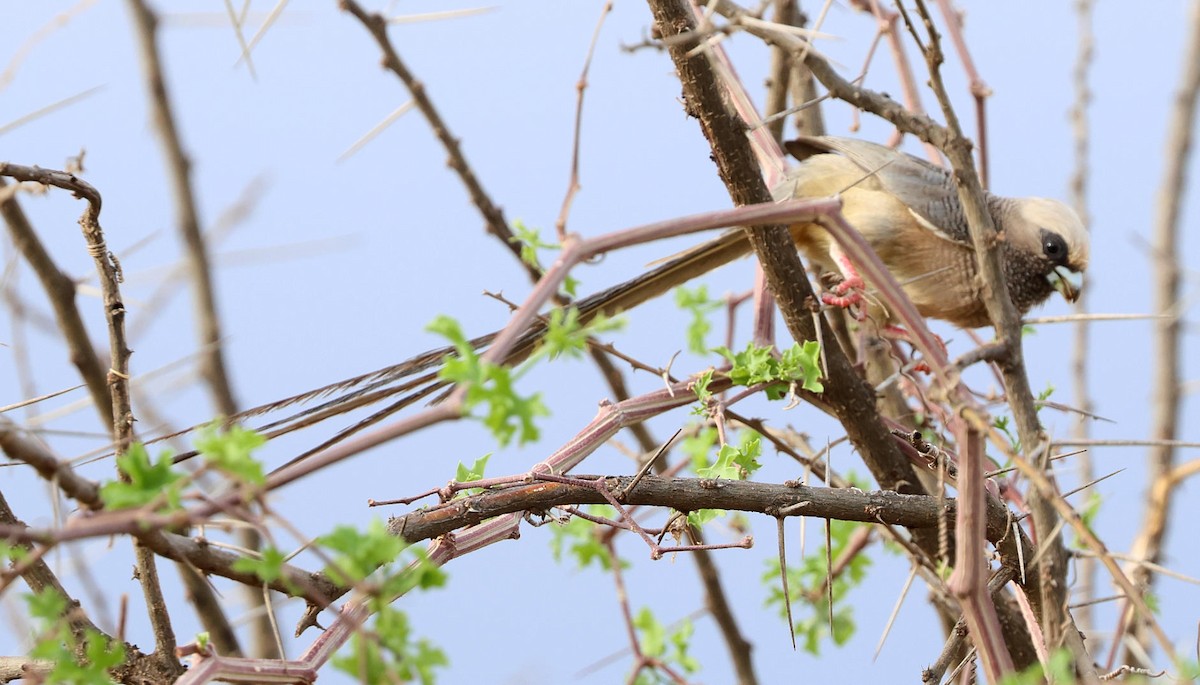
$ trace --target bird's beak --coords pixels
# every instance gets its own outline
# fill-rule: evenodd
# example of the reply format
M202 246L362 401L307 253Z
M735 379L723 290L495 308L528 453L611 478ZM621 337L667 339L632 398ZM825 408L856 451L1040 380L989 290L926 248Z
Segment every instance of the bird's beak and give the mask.
M1082 274L1071 270L1065 266L1058 266L1047 275L1047 278L1055 290L1059 291L1068 302L1072 303L1076 301L1080 294L1082 282Z

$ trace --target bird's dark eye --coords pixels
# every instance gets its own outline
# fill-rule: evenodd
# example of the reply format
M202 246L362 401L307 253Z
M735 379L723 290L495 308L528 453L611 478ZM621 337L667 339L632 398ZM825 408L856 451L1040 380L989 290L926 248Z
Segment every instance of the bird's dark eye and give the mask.
M1068 256L1068 252L1066 244L1061 235L1043 230L1042 235L1042 246L1045 257L1052 262L1059 265L1064 264Z

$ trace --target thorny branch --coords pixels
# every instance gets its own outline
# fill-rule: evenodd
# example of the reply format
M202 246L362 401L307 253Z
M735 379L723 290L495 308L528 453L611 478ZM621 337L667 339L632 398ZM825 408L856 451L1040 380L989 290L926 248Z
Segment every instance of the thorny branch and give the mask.
M152 119L159 134L167 164L167 173L176 207L176 223L183 243L195 300L194 312L200 341L200 374L210 392L217 416L233 416L238 410L224 357L222 336L207 245L203 236L191 180L191 164L183 147L162 68L157 42L158 18L144 0L128 0L140 52L140 61L150 97ZM225 654L241 654L241 647L228 639L234 632L224 612L220 611L214 590L206 584L193 582L188 585L196 608L208 608L198 612L202 622ZM275 641L268 617L260 610L252 620L255 656L276 656ZM258 540L252 529L246 528L239 532L244 547L258 549ZM253 587L246 593L251 607L264 608L262 594ZM188 569L180 568L185 580L190 576Z
M1167 441L1176 439L1182 398L1180 383L1182 333L1181 303L1180 224L1184 192L1191 155L1197 103L1200 92L1200 2L1191 3L1189 37L1169 122L1163 156L1165 167L1156 199L1152 267L1155 283L1155 311L1165 317L1156 322L1154 335L1153 410L1150 438L1164 442L1148 450L1149 498L1139 533L1130 550L1138 557L1154 563L1161 559L1174 492L1170 478L1175 459L1175 450ZM1151 590L1154 577L1142 567L1132 569L1132 580L1139 589ZM1144 644L1147 640L1145 621L1139 618L1133 635ZM1130 651L1126 659L1136 665L1148 666Z
M113 425L112 406L102 361L96 352L75 302L76 288L75 282L57 266L15 197L20 186L8 185L0 176L0 213L4 218L13 242L37 276L54 310L56 321L70 352L71 363L76 367L85 384L106 431Z
M529 511L531 503L546 507L559 506L536 498L552 491L564 497L566 493L583 503L585 497L599 496L604 502L614 493L599 492L594 488L579 488L568 483L551 483L539 482L530 484L524 483L495 489L473 497L457 499L423 511L415 512L397 520L404 522L398 524L404 536L417 535L424 523L420 516L429 516L437 520L437 526L428 523L428 531L415 539L430 539L434 530L443 530L439 535L447 535L433 545L433 558L440 563L486 544L496 541L514 533L519 522L514 515L521 511ZM149 517L136 522L130 516L123 519L119 516L99 515L84 515L71 522L79 525L59 530L32 531L12 523L10 528L4 528L3 532L13 534L17 540L23 535L42 544L52 544L78 536L95 535L120 531L138 535L140 540L157 553L172 558L186 558L200 568L244 582L257 582L252 579L247 579L243 573L240 577L232 571L232 562L238 556L223 552L225 556L208 554L203 540L194 540L163 532L164 527L202 520L220 509L228 502L216 501L197 507L182 517L174 519ZM673 49L673 55L683 77L689 111L698 115L705 133L713 142L719 168L731 187L731 193L739 204L761 202L761 183L750 177L747 171L754 165L745 163L751 157L738 147L738 134L736 117L729 117L713 96L713 85L721 79L714 78L711 72L706 72L707 57L700 50L685 58ZM894 440L879 440L880 434L873 424L878 424L885 434L888 428L871 409L872 396L869 388L863 389L858 381L857 375L843 359L839 360L835 358L830 374L838 389L844 386L849 389L832 391L821 400L829 403L825 406L845 423L850 422L857 426L861 422L869 426L851 437L871 467L881 485L886 488L893 487L899 490L916 491L915 481L905 479L912 470L907 461L909 457ZM1020 346L1020 339L1016 332L1017 321L1011 311L1004 311L1009 300L1003 296L1003 282L999 279L1000 296L990 298L999 303L992 315L997 324L998 343L983 348L975 357L999 360L1004 368L1008 402L1014 403L1014 412L1018 413L1018 429L1027 455L1042 456L1042 463L1032 466L1028 463L1018 462L1029 472L1029 476L1035 483L1034 492L1043 494L1051 506L1060 508L1059 513L1066 517L1072 525L1078 525L1071 512L1061 510L1065 505L1057 494L1053 482L1040 470L1045 468L1044 457L1048 457L1049 451L1046 447L1035 415L1029 413L1021 414L1026 408L1032 413L1032 405L1024 408L1024 403L1029 395L1027 381L1023 387L1019 378L1014 380L1012 374L1024 378ZM782 294L781 307L794 336L804 336L799 339L811 339L811 335L818 330L822 331L825 340L834 340L823 322L818 318L815 323L805 302L813 295L789 243L785 250L781 241L782 231L756 228L749 229L754 237L755 246L767 270L773 289ZM962 175L970 176L970 172L961 172L965 163L967 169L971 167L969 143L962 138L953 119L953 113L937 78L935 60L931 56L930 63L935 88L943 102L950 125L948 130L938 127L927 119L914 118L895 108L886 98L854 86L851 90L838 91L837 76L816 54L797 53L796 58L805 60L805 65L815 73L825 75L822 79L830 91L850 101L875 104L881 112L890 112L885 117L904 122L915 128L911 132L925 131L925 140L936 140L949 154ZM501 362L509 362L519 357L521 348L530 337L528 332L534 326L533 319L542 303L549 301L557 291L557 279L568 269L592 250L599 252L618 246L616 242L603 244L590 242L586 249L580 248L581 244L573 237L565 239L566 247L564 260L554 266L540 284L538 290L518 311L510 327L491 341L493 346L487 353L490 360ZM444 403L437 408L422 413L412 419L399 422L366 436L361 440L345 445L319 450L316 458L309 463L300 463L292 465L273 475L270 483L270 487L278 487L308 475L323 467L356 454L368 446L382 442L443 420L453 420L461 417L461 395L452 393ZM737 486L757 484L730 484L719 482L715 484L682 480L663 480L661 484L653 477L648 477L626 494L632 504L634 498L644 496L644 491L661 485L670 492L670 496L664 495L664 500L652 502L659 505L668 501L678 508L684 509L702 502L707 506L712 506L713 498L719 495L728 496ZM472 185L474 176L462 158L455 139L447 133L431 104L426 113L434 127L436 133L451 152L452 159L457 159L462 167L452 164L459 172L489 224L489 229L507 242L497 226L507 228L499 209L486 197L477 181ZM995 501L987 502L978 490L969 496L964 488L964 519L971 518L971 523L982 526L986 525L987 538L998 543L1007 538L1012 543L1012 530L1008 524L1012 522L1004 516L1003 509L997 509ZM72 469L52 458L48 460L43 458L27 458L28 463L34 464L45 478L54 478L53 482L86 506L99 508L95 494L95 485L79 477ZM385 65L404 80L417 100L421 101L424 93L422 85L406 69L388 43L384 30L383 20L379 17L365 14L353 0L344 0L343 5L362 22L379 42L385 53ZM973 408L964 404L958 408L968 417L965 423L966 437L960 437L958 448L968 466L958 475L974 487L976 479L982 482L977 466L982 455L982 429L980 416L972 414ZM1056 572L1042 574L1049 582L1043 589L1045 602L1034 608L1041 608L1043 622L1048 624L1047 631L1052 643L1059 641L1052 633L1062 627L1066 632L1062 640L1075 649L1077 656L1086 656L1072 638L1078 639L1066 613L1067 622L1064 626L1055 621L1057 611L1066 612L1065 607L1057 604L1058 599L1051 597L1063 589L1062 576ZM600 443L610 429L637 425L637 417L622 416L618 419L601 427L588 426L596 430L564 447L556 464L570 468L567 464L575 465L585 457L589 449ZM331 597L339 596L347 590L333 586L317 574L309 574L297 568L285 566L285 570L291 581L303 584L305 589L302 594L310 599L316 607L324 608ZM1035 527L1039 534L1039 542L1049 546L1051 558L1055 555L1054 548L1060 546L1058 532L1060 524L1048 529L1048 525L1057 523L1056 517L1043 506L1040 514L1035 514ZM677 35L686 36L689 30L677 7L671 7L668 1L652 2L661 25L667 27ZM919 541L926 529L916 517L889 519L890 514L885 508L872 512L872 521L883 521L909 527ZM922 516L929 514L935 522L939 519L942 501L956 513L958 504L953 500L940 500L919 495L909 495L913 502L923 502L922 507L932 504L932 514L921 507ZM120 374L121 360L117 358L123 355L127 373L128 350L121 351L125 343L117 344L118 334L112 330L120 327L120 321L114 324L110 316L110 338L113 348L113 373ZM982 258L989 253L986 243L990 238L986 228L977 225L972 221L972 231L984 266L985 280L989 271L988 260ZM957 371L943 361L935 365L934 371L942 382L953 383L957 378ZM0 430L0 442L5 442L4 448L11 453L26 447L13 447L17 438L23 437L14 430ZM783 221L784 213L775 214L763 212L741 215L762 222ZM936 52L936 34L922 3L918 3L929 33L931 54ZM805 493L811 498L803 500L805 515L811 515L820 510L811 493ZM114 388L109 406L128 412L128 398L127 393L122 405ZM963 203L970 209L971 204L969 196L973 194L978 195L978 187L970 184L966 178ZM664 400L652 408L641 406L645 413L638 415L644 418L665 410L668 403ZM985 511L978 508L977 517L965 512L969 509L967 501L981 506L986 503L991 507ZM959 541L981 541L981 533L969 534L965 532L959 536ZM118 411L116 424L118 445L122 444L120 426L126 414ZM466 501L470 501L470 506L461 512L462 516L457 518L449 513ZM227 666L235 673L241 668L247 668L249 664L227 662ZM835 495L842 500L849 502L857 501L847 495L863 493L840 492ZM960 561L959 566L967 566L970 559L978 556L978 551L973 551ZM704 492L679 494L675 488L687 489L691 487L697 487ZM507 499L512 500L508 505L516 508L502 510L494 504ZM980 647L986 659L996 652L996 648ZM821 219L822 223L836 224L838 220L834 214ZM613 492L620 493L630 485L627 481L617 481L619 486ZM863 408L856 410L849 409L852 400L862 402ZM791 496L797 495L798 488L786 486L771 486L776 487L788 487ZM467 530L459 530L469 523L483 523ZM200 668L196 668L190 677L202 678ZM186 170L186 163L180 150L180 168ZM875 493L894 497L903 498L907 496L894 493ZM1026 550L1026 561L1034 556L1031 549L1021 547ZM11 165L0 165L0 175L9 170ZM1171 435L1162 440L1161 445L1171 445ZM635 240L646 240L650 233L642 233ZM482 515L476 506L492 512L487 516ZM681 40L673 45L687 47L687 40ZM103 250L103 240L101 235L98 248L104 251L107 260L107 250ZM530 266L531 275L537 276L541 271ZM16 207L15 202L0 202L0 205ZM219 663L220 659L211 659L207 664L211 666ZM432 378L432 373L417 380L428 381ZM976 630L974 639L981 640L979 633L987 631ZM993 671L1006 669L995 667L990 669L989 675L994 675ZM1178 317L1172 317L1170 323L1178 325ZM997 529L997 514L1003 519ZM954 18L948 14L947 22L955 22ZM282 592L285 585L281 582L277 588ZM1003 573L1012 573L1012 569L1005 567ZM308 668L312 666L312 662L299 665ZM787 51L780 48L779 55L786 55ZM1017 532L1018 545L1024 545ZM770 508L763 508L764 513L771 514ZM119 266L114 270L119 281ZM1030 588L1032 594L1036 594L1037 588ZM149 531L141 529L149 523ZM1081 672L1088 674L1081 663ZM296 594L294 585L289 593ZM1032 596L1030 602L1037 603L1036 599ZM668 231L654 235L668 235ZM696 230L693 225L685 230ZM316 586L322 589L319 593L315 591ZM491 521L485 521L489 516L494 517ZM97 195L96 214L99 209ZM727 504L725 508L738 508ZM898 127L906 131L901 124L897 123ZM785 501L792 502L779 493ZM936 351L931 351L932 356L936 357ZM614 389L620 386L614 381ZM636 400L646 402L645 397ZM847 423L848 430L855 431ZM164 645L165 639L160 641L160 646ZM106 290L106 305L108 302L108 294ZM1049 565L1043 561L1042 568ZM759 27L762 32L770 31ZM871 506L860 502L863 507ZM1053 583L1058 583L1059 587L1055 588ZM100 257L93 252L99 262ZM859 105L870 110L869 106ZM140 4L134 0L135 7ZM217 674L222 671L210 671ZM784 253L791 253L790 258ZM519 496L527 499L518 500ZM97 222L96 227L98 233L99 227ZM114 379L110 374L109 381ZM618 391L619 398L623 395ZM129 414L130 422L133 415ZM695 500L688 499L695 496ZM115 259L112 264L115 268Z
M129 382L130 377L129 358L131 354L125 332L126 311L119 288L123 277L117 257L108 250L100 224L101 196L94 187L70 173L0 162L0 176L7 176L23 182L35 182L64 189L87 201L88 206L79 222L99 277L105 314L109 332L110 366L106 376L109 391L113 422L109 427L118 452L123 453L134 440L134 418L130 403ZM174 657L175 640L161 586L157 580L156 563L150 550L136 543L135 552L138 575L155 636L156 651L153 657L162 673L177 673L180 668Z
M1088 114L1092 96L1088 81L1094 55L1095 36L1092 26L1095 0L1077 0L1076 9L1078 20L1078 44L1075 63L1072 74L1074 97L1071 113L1075 157L1070 186L1073 207L1084 225L1094 232L1088 208L1090 128ZM1090 413L1095 410L1087 375L1089 361L1090 321L1082 319L1074 323L1074 337L1072 357L1072 371L1074 391L1074 405L1084 412ZM1089 601L1095 594L1095 560L1081 557L1076 563L1077 583L1075 601L1084 605L1075 612L1080 629L1086 633L1094 626L1093 609ZM1086 482L1094 478L1091 453L1079 454L1078 467L1080 481ZM1085 273L1082 277L1079 298L1075 304L1075 312L1081 315L1088 312L1089 278ZM1090 419L1081 415L1076 424L1074 433L1076 438L1087 438L1090 434Z
M975 170L969 143L962 135L955 112L941 81L940 70L942 58L937 30L922 0L917 0L917 7L925 26L926 42L923 48L931 84L946 119L946 141L943 149L953 165L960 201L966 215L983 285L983 300L1007 355L1001 362L1006 368L1005 384L1011 404L1015 391L1025 390L1034 424L1018 424L1024 446L1036 443L1024 439L1036 436L1036 416L1021 358L1019 315L1009 296L999 250L994 249L996 230L983 197L983 189ZM995 682L1015 668L1004 642L995 606L986 591L984 550L980 534L982 507L985 501L983 459L988 421L967 404L955 409L963 414L954 422L961 452L958 487L966 510L956 523L957 557L949 585L962 604L964 616L990 681ZM901 5L900 9L916 41L921 43L915 26ZM1043 612L1049 603L1047 589L1043 583ZM957 400L966 399L961 392ZM1044 546L1046 538L1038 537Z
M520 246L515 240L501 209L491 199L467 162L458 140L453 135L426 92L424 83L415 77L394 49L387 35L387 23L381 15L366 12L355 0L340 0L341 7L356 17L371 34L384 54L383 66L397 75L409 90L416 105L430 123L436 136L449 154L449 166L459 175L473 202L485 218L487 230L503 242L520 259ZM525 265L534 279L541 276L534 266Z

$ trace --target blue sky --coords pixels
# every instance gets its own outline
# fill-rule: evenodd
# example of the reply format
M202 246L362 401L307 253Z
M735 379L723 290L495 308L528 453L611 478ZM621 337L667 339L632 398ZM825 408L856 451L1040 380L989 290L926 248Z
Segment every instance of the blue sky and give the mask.
M498 290L519 301L531 287L520 267L490 238L423 119L411 112L346 161L337 157L409 97L401 85L379 67L379 51L360 24L329 2L293 1L253 53L257 79L236 63L240 51L219 3L170 2L159 41L206 229L260 178L250 215L213 248L228 357L238 400L249 407L390 364L440 343L423 329L438 313L453 314L475 335L504 325L508 310L480 292ZM96 86L101 90L76 104L0 135L0 160L54 168L86 149L84 177L103 193L106 237L125 267L136 374L146 374L194 355L197 346L187 293L180 291L164 310L150 310L149 299L180 255L162 157L151 125L125 3L99 0L33 47L0 92L0 127L48 104ZM551 231L568 182L576 83L601 4L597 2L513 2L476 17L392 27L396 48L424 82L487 190L512 219ZM610 579L551 561L546 529L524 529L522 538L452 562L448 589L403 600L418 631L445 648L453 663L441 682L560 682L625 645ZM1157 4L1153 13L1104 2L1097 7L1091 171L1092 305L1097 312L1145 313L1151 305L1150 229L1162 166L1167 112L1177 80L1187 16L1182 2ZM568 227L586 236L730 205L695 122L683 115L669 58L655 51L622 51L649 34L649 12L641 2L617 2L600 35L585 100L580 189ZM1076 32L1072 3L971 3L965 33L988 86L993 191L1066 198L1073 145L1068 118ZM764 683L788 678L913 679L941 648L940 631L919 587L911 593L877 662L868 660L907 573L906 561L875 548L870 577L851 599L859 632L850 644L817 657L792 652L784 623L761 609L767 590L759 579L774 557L772 521L754 520L758 546L717 555ZM387 513L366 510L365 500L404 496L451 479L455 465L495 449L479 424L461 421L382 447L276 493L272 503L310 536ZM1149 420L1150 325L1144 321L1096 324L1091 353L1096 412L1117 422L1095 425L1096 437L1144 438ZM492 458L488 475L523 472L585 424L607 392L593 366L568 361L535 371L523 382L542 391L553 412L537 445L501 450ZM621 548L634 565L627 577L633 607L650 606L667 622L702 607L690 559L650 560L646 549L631 539ZM1129 470L1096 488L1105 501L1098 525L1114 550L1129 545L1145 487L1141 449L1095 449L1096 471ZM92 286L91 265L76 225L81 203L55 192L21 201L62 268ZM630 315L620 348L658 365L684 346L683 317L665 297ZM130 595L131 640L151 649L125 542L95 541L77 550L110 597ZM1025 343L1032 385L1070 403L1070 335L1065 326L1044 326ZM138 381L173 426L208 421L214 411L185 366ZM689 238L618 253L578 270L584 293L602 289L695 241ZM841 38L819 45L848 74L858 73L875 22L838 5L823 28ZM0 69L28 37L70 3L0 3ZM26 351L38 393L77 383L57 338L32 329ZM37 526L53 521L47 490L25 468L2 468L0 488L20 517ZM1167 578L1159 587L1167 632L1190 644L1198 590ZM732 674L711 619L700 618L695 639L704 682L728 682ZM782 409L763 403L751 411L824 440L841 434L812 408ZM768 53L746 35L727 41L740 74L757 97ZM320 427L271 443L261 455L272 466L334 432L340 425ZM710 292L740 291L751 285L751 265L745 260L708 278ZM0 348L0 405L21 399L12 346ZM629 473L631 462L609 446L584 464L588 473ZM1185 198L1183 263L1195 265L1195 180ZM48 437L61 457L75 457L98 446L96 437ZM49 311L25 269L6 284L39 311ZM866 86L898 94L890 63L879 53ZM965 120L971 120L962 72L952 56L945 73ZM851 109L837 102L824 107L830 133L850 135ZM1168 551L1171 567L1194 574L1198 560L1177 535ZM52 428L94 432L100 428L87 410L52 420ZM103 341L99 301L85 286L79 301L98 341ZM770 455L759 479L780 481L798 475L788 460ZM1194 521L1199 507L1186 484L1173 515ZM24 637L0 625L0 653L20 653ZM682 410L651 423L663 440L687 418ZM1198 440L1195 402L1185 402L1182 439ZM858 136L883 141L889 128L865 116ZM395 14L444 10L440 2L395 3ZM70 553L51 556L69 584L79 583ZM581 682L612 682L624 675L624 664L601 669ZM198 630L187 610L174 614L181 639ZM1073 419L1046 413L1047 429L1065 435ZM969 348L967 336L944 328L953 355ZM635 392L656 389L660 381L644 374L629 377ZM80 468L95 479L112 477L108 460ZM675 372L701 371L709 362L683 355ZM83 399L78 391L41 407L47 413ZM1185 382L1198 348L1191 330L1186 340ZM296 602L280 606L285 628L299 615ZM844 447L834 464L849 471L857 458ZM13 344L11 318L4 312L0 342ZM149 436L162 428L143 417L138 429ZM288 648L294 656L315 636L307 635ZM1195 272L1188 270L1185 291L1195 296ZM253 3L258 22L271 4ZM1043 312L1069 311L1056 299ZM6 597L6 616L21 609ZM1101 631L1114 624L1103 609Z

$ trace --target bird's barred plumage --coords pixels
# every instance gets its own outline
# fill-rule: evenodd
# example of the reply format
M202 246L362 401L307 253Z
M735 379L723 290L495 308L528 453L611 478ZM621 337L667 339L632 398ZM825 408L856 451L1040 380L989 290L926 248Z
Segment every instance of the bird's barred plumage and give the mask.
M775 190L776 199L842 195L844 216L868 241L923 315L945 320L961 327L980 327L989 323L981 292L967 220L950 172L900 151L857 139L813 136L788 143L788 149L802 161ZM986 201L1000 238L1006 283L1015 306L1023 314L1046 299L1057 288L1070 300L1078 294L1065 272L1079 273L1086 269L1089 256L1088 234L1074 211L1060 202L1043 198L1007 198L987 193ZM832 238L817 225L799 225L791 227L797 244L818 268L829 270L837 268L829 256L834 249Z

